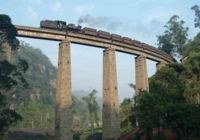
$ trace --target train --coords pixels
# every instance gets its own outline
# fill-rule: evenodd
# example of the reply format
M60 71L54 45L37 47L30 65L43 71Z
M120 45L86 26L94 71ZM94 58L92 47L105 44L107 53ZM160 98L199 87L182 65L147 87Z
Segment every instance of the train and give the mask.
M40 23L40 28L50 29L55 30L64 31L80 33L91 36L95 36L95 37L97 36L101 38L107 39L111 39L111 40L120 42L124 42L128 44L133 44L133 42L131 38L123 37L119 36L121 35L113 34L108 33L110 32L100 31L102 30L97 31L96 29L85 27L82 29L83 28L79 25L77 26L74 24L68 24L64 21L56 20L42 20Z
M97 31L97 30L92 28L86 27L83 28L79 25L76 26L75 24L68 24L64 21L56 20L42 20L40 23L40 28L42 28L56 30L62 31L71 32L79 33L91 36L93 36L97 37L97 36L101 38L108 39L113 40L111 41L123 42L130 45L138 45L141 43L132 40L131 38L123 37L119 35L115 34L110 34L109 32L101 31L102 30Z
M119 42L120 43L124 43L129 45L133 45L144 49L145 50L149 50L154 52L158 52L158 51L157 49L149 45L138 41L127 37L123 37L119 35L115 34L111 34L108 32L102 31L100 30L98 31L95 29L87 27L82 28L80 25L70 24L72 23L68 24L64 21L56 20L42 20L40 23L40 28L42 28L56 30L68 32L71 32L83 34L90 36L97 37L105 39L109 39L113 41ZM166 55L166 54L160 51L159 51L162 55Z

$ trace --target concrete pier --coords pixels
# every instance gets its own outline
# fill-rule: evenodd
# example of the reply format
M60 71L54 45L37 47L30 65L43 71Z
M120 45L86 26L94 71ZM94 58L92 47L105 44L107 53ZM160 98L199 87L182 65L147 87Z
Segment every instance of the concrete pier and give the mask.
M72 125L73 118L72 115L72 104L71 85L71 65L70 46L70 42L66 40L64 41L62 41L59 45L59 54L58 71L57 84L56 103L56 108L55 127L55 140L73 140Z
M116 139L120 136L120 129L119 110L118 92L117 81L116 62L115 54L115 50L110 48L104 50L103 55L103 138L101 139L105 140Z
M149 90L149 86L148 77L147 70L146 57L142 55L141 55L135 58L136 71L135 69L136 75L135 74L136 78L136 95L138 95L141 90L147 90L147 91Z

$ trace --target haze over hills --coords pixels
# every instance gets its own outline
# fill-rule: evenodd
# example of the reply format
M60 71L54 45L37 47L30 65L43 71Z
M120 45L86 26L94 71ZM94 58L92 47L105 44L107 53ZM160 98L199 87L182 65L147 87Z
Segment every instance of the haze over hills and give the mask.
M20 93L19 97L24 99L27 98L32 100L36 100L40 101L45 104L52 104L54 101L56 89L56 84L57 68L54 66L52 64L48 57L44 55L40 49L36 49L31 47L30 44L21 41L17 54L14 55L14 60L15 62L19 60L20 59L26 60L29 66L29 67L28 71L24 74L24 76L27 81L29 85L28 87L29 91L32 91L30 93L26 93L26 97L21 97L23 95ZM77 99L81 100L83 98L82 97L86 96L90 93L92 89L90 91L80 90L82 89L78 90L74 90L72 94L77 97Z
M28 43L21 41L19 48L15 54L14 53L13 62L16 63L20 60L24 60L28 63L29 69L24 75L26 82L27 80L28 86L25 88L17 87L17 91L13 97L13 105L16 109L22 116L24 120L17 125L18 128L54 128L55 106L56 83L57 69L55 66L54 67L48 57L44 55L40 49L36 49L31 47ZM80 122L82 127L87 127L89 122L89 114L88 110L87 105L82 99L83 97L88 95L92 90L91 91L77 90L73 91L73 114L75 123ZM100 107L100 111L102 108L102 98L97 96L97 101ZM101 114L99 111L99 115Z
M48 105L53 105L54 103L55 92L56 82L56 77L57 69L53 66L48 57L47 57L42 53L40 49L35 49L31 47L28 43L22 42L21 42L18 50L14 57L13 61L16 62L20 59L25 60L28 64L28 71L24 74L25 80L26 80L28 84L28 88L21 90L19 89L18 93L19 93L16 97L18 100L20 97L20 102L23 101L23 102L30 101L37 101L43 104Z
M74 95L77 99L82 100L83 97L88 95L92 90L92 88L90 91L78 90L76 90L72 91L73 97ZM103 103L102 97L97 96L97 102L101 109L102 109L102 101ZM97 94L99 94L98 92Z

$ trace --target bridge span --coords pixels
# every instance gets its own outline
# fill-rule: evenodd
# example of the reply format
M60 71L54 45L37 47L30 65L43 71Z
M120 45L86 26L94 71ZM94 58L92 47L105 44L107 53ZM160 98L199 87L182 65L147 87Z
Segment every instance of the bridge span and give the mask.
M169 55L168 55L162 51L155 48L147 44L134 40L129 42L115 41L111 39L102 38L98 36L93 36L85 34L81 32L66 32L62 31L39 28L24 26L15 25L17 32L17 36L22 37L50 40L60 41L59 48L58 69L57 80L56 107L55 126L55 136L56 140L72 140L72 111L71 78L71 64L70 43L82 44L95 47L104 48L103 55L103 120L103 140L113 139L117 139L120 135L119 107L117 78L115 52L117 51L125 53L130 54L136 55L135 61L136 65L135 69L136 75L136 95L138 95L140 90L148 90L149 88L148 77L147 72L146 59L150 59L157 62L157 70L158 70L167 64L175 62Z
M26 37L39 39L52 40L57 41L61 41L66 39L72 43L80 44L85 45L102 48L109 48L111 47L117 51L131 54L136 55L138 56L143 54L147 58L157 62L162 62L169 63L173 62L173 59L169 55L162 51L157 49L154 47L144 43L135 40L134 39L132 44L115 41L114 41L110 39L101 38L97 36L92 36L77 32L69 32L53 30L33 27L23 26L16 25L17 33L18 36L22 37Z

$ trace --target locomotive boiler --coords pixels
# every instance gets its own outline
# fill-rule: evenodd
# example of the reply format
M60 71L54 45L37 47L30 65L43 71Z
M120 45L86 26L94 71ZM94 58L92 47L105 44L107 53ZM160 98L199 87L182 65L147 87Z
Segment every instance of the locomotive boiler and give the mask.
M52 29L53 30L66 31L77 32L81 31L81 27L80 25L76 26L75 24L70 24L66 25L68 24L64 21L56 20L42 20L40 23L40 28Z

